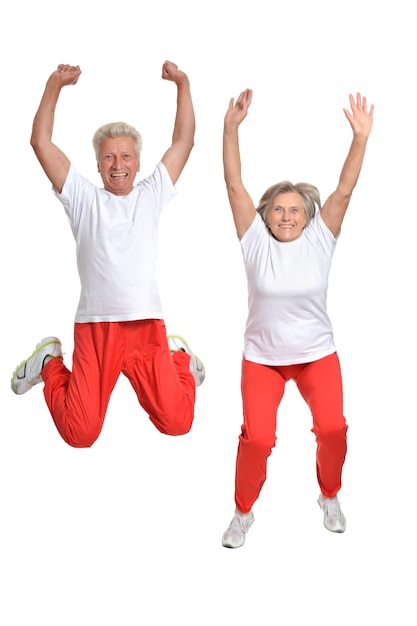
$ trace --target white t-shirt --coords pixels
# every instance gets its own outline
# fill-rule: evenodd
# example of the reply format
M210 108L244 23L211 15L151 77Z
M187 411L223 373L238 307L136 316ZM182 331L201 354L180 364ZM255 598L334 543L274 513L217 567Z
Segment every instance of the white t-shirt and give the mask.
M311 362L335 352L332 327L326 305L329 271L337 240L325 224L320 213L316 214L299 238L291 242L280 242L272 236L258 212L253 222L242 238L241 243L248 283L248 315L245 333L243 355L247 360L268 365L287 365Z
M127 196L117 196L96 186L78 174L71 164L62 192L53 191L64 207L75 239L78 269L81 285L81 294L75 318L75 322L125 321L143 319L163 319L162 307L156 278L158 227L161 211L170 199L177 193L164 164L159 163L151 176L138 182Z

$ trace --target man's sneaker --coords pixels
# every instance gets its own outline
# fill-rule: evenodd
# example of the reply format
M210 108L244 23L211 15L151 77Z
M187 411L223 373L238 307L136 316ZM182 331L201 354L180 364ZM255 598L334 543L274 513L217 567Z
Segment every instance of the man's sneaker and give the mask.
M193 353L186 342L182 337L175 335L169 335L167 336L169 348L171 353L179 351L183 351L187 353L190 357L190 370L195 380L197 386L201 385L205 378L205 369L203 364L199 358Z
M254 521L254 516L252 512L245 514L235 511L235 514L228 528L223 535L222 540L222 546L229 548L237 548L242 546L245 542L245 537L247 533Z
M46 337L36 347L33 353L14 370L11 380L11 387L14 392L19 395L24 394L34 386L42 381L41 372L48 359L56 357L63 358L61 347L61 343L59 339L55 337Z
M338 533L343 533L346 528L346 520L341 510L337 496L330 498L325 497L322 493L318 499L318 503L324 513L324 518L323 522L325 527L330 531Z

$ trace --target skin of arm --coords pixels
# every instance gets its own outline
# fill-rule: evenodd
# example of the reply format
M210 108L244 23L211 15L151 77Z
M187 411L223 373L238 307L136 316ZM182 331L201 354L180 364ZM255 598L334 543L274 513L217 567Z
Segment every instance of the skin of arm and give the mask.
M253 91L249 89L247 89L240 94L235 103L233 97L229 102L229 106L224 119L223 146L223 159L224 175L229 202L231 207L237 235L240 240L251 225L256 214L256 209L251 198L243 184L241 176L241 165L238 130L240 124L246 116L252 100Z
M162 79L174 82L177 86L177 107L171 147L164 154L162 161L167 169L173 184L176 183L188 159L194 145L195 125L195 117L188 76L179 69L177 65L167 60L163 65L162 70Z
M374 105L371 105L368 113L366 97L362 97L358 92L355 100L351 94L349 97L352 113L343 108L346 117L350 123L353 133L353 137L347 157L344 163L336 190L331 194L324 204L321 210L321 215L326 225L330 229L334 236L338 236L354 188L355 188L362 166L365 154L368 138L372 129L373 119Z
M40 163L48 178L59 193L61 193L70 167L70 162L66 156L52 141L52 137L56 105L62 88L67 85L75 85L81 73L80 67L61 64L56 71L52 73L48 80L39 106L34 118L30 143Z

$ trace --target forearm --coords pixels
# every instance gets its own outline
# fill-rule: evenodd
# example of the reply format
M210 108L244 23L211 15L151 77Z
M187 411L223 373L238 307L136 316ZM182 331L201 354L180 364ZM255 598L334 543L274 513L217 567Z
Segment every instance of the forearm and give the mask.
M54 122L55 110L61 89L61 85L51 76L48 80L39 106L34 118L30 143L34 149L46 142L51 142Z
M191 94L189 81L186 76L181 83L177 87L177 106L172 143L175 144L180 142L186 145L191 150L194 144L195 126L195 114Z
M345 161L340 175L338 187L338 192L345 196L350 197L357 183L361 170L365 154L367 143L367 136L356 134L353 138L347 157Z
M230 192L234 186L242 184L241 173L241 161L239 143L238 127L225 124L223 134L223 156L224 176L227 188Z

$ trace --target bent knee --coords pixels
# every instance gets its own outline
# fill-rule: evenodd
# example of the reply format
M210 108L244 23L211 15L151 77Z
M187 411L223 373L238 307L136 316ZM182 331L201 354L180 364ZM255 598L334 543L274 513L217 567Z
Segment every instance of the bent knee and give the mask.
M170 436L181 436L186 434L190 432L192 426L193 420L193 416L189 417L191 418L181 420L181 421L176 420L160 419L156 419L151 417L151 420L159 432L162 434Z
M95 443L98 438L101 429L95 429L91 430L67 433L63 438L71 447L78 448L90 448Z
M169 436L175 436L173 437L185 435L189 433L191 429L191 426L187 428L182 428L172 429L163 433Z

